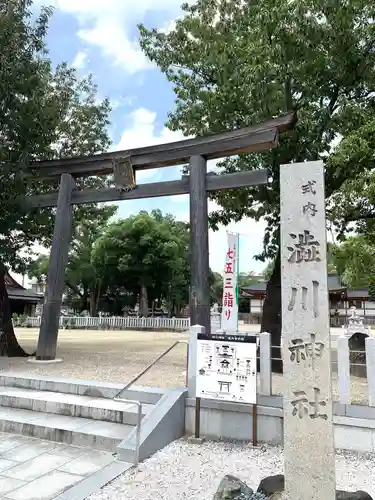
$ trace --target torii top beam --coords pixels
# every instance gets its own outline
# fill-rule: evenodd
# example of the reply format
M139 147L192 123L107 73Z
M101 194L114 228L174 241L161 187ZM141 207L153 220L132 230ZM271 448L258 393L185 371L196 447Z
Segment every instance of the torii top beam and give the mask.
M75 177L81 177L95 175L105 175L113 173L113 161L124 159L130 160L131 164L135 171L187 163L192 156L197 155L204 156L207 160L220 158L246 152L256 152L277 147L279 134L293 128L296 121L296 116L293 112L263 123L245 128L213 135L184 140L172 143L121 151L106 153L83 157L77 157L47 161L40 161L30 164L30 176L39 179L52 179L60 176L64 173L68 173Z

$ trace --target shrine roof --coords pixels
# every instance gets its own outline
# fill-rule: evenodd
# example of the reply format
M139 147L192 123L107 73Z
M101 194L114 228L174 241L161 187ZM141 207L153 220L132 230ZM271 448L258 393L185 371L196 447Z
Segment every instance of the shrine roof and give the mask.
M348 298L368 298L368 289L354 289L356 290L348 289L342 282L341 277L330 273L328 276L328 289L329 293L335 294L339 293L346 292ZM257 283L254 283L244 287L241 287L241 291L244 296L259 296L265 296L267 284L267 282L261 282Z
M7 286L7 290L8 296L10 300L15 300L25 302L33 303L37 303L43 300L43 294L37 293L32 290L28 290L26 289L9 287Z
M362 288L360 289L348 289L347 291L347 295L348 299L359 299L361 298L368 299L369 295L368 289L366 288Z
M21 285L7 272L5 275L5 283L9 299L12 300L17 300L25 302L33 303L37 303L43 299L43 294L37 293L32 290L28 290Z
M25 290L25 288L20 285L7 271L5 274L5 284L7 288L10 287L22 290Z

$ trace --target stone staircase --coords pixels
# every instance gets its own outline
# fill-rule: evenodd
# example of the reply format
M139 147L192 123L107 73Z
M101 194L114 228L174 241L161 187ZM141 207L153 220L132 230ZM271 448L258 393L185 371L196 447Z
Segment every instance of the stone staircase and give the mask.
M43 377L32 378L28 375L0 372L0 431L23 435L117 453L119 459L131 462L135 461L136 433L138 405L125 401L114 401L114 397L121 388L121 384L112 384L94 381L59 379L51 379ZM185 401L185 390L165 391L161 389L145 388L135 388L122 393L122 399L140 401L142 405L142 412L140 458L142 460L184 433L184 420L182 411ZM176 414L182 421L176 423Z

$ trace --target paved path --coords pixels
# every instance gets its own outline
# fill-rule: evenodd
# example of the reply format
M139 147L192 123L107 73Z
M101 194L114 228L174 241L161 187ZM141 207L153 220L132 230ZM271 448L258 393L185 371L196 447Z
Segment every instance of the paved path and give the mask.
M116 461L112 453L83 448L11 434L0 433L0 500L81 500L96 491L123 472L130 468L130 464Z

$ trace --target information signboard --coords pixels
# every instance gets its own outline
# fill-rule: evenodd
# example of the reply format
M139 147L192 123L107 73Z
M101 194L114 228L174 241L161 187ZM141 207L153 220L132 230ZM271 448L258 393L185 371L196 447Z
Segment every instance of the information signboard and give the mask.
M198 334L197 341L197 361L196 394L197 398L245 403L256 405L257 363L256 359L257 347L257 337L244 335Z

